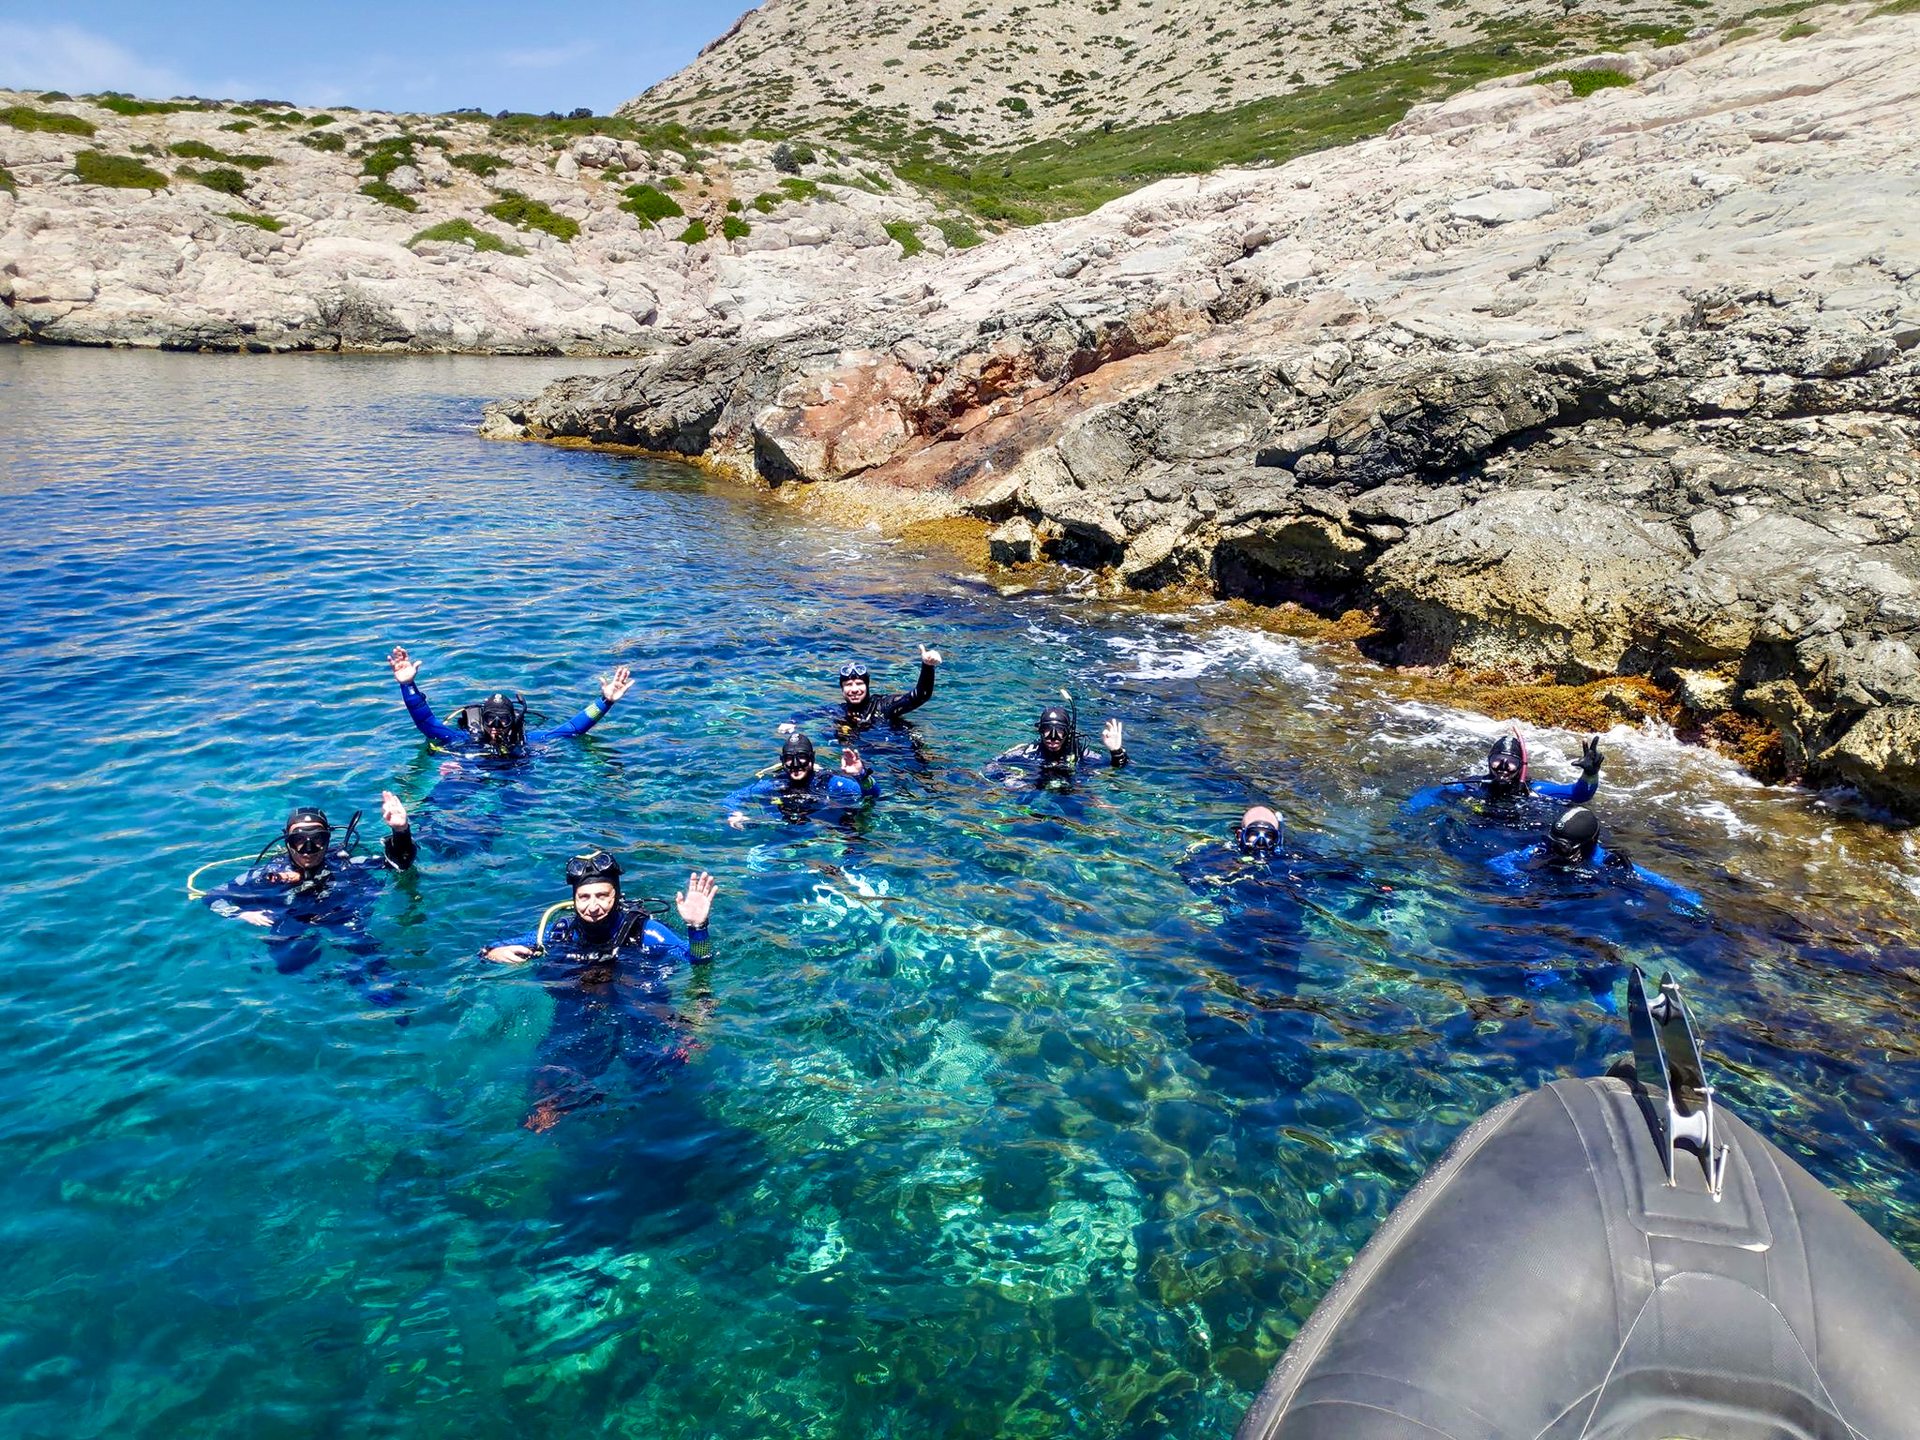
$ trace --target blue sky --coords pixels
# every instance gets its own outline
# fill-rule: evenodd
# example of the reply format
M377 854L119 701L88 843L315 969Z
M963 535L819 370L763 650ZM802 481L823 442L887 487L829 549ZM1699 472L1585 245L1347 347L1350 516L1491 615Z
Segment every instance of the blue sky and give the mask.
M118 90L149 97L189 94L231 99L279 99L306 106L347 105L371 109L436 111L465 106L541 112L587 106L603 114L688 63L702 46L721 34L754 0L572 0L555 4L534 0L395 0L283 5L264 0L171 3L167 0L0 0L0 86L19 89Z

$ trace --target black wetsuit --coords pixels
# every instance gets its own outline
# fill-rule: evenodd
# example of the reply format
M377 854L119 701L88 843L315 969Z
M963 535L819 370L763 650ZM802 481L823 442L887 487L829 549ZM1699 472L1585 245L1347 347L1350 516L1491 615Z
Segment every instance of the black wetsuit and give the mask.
M1037 740L1007 750L990 762L985 771L987 778L1005 783L1027 781L1037 787L1072 781L1081 769L1105 757L1111 770L1123 768L1130 762L1125 748L1109 752L1098 751L1072 740L1059 757L1046 756Z
M830 722L841 737L867 731L883 723L890 726L899 726L906 715L926 703L934 694L935 666L922 662L914 690L887 696L878 695L869 681L868 696L859 706L848 702L829 708L821 718ZM805 728L805 721L797 718L795 723Z

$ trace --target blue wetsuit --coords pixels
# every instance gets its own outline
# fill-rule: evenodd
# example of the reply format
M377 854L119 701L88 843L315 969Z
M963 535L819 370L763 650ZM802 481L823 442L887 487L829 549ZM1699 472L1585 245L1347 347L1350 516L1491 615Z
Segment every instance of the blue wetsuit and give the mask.
M1537 809L1530 801L1550 802L1557 807L1584 803L1597 794L1599 771L1583 772L1578 782L1566 783L1530 780L1522 787L1510 790L1495 788L1489 776L1481 775L1464 777L1421 789L1404 805L1407 813L1418 813L1455 798L1469 796L1476 798L1485 806L1498 810L1515 812Z
M1608 851L1604 845L1596 845L1591 857L1577 866L1549 865L1547 847L1541 842L1490 858L1487 864L1508 879L1519 879L1525 871L1551 868L1564 873L1628 873L1682 905L1698 910L1705 910L1702 896L1686 887L1630 861L1624 854Z
M365 916L379 894L378 871L409 872L417 854L410 828L387 834L380 855L353 855L343 848L330 850L323 868L305 877L282 855L261 862L229 882L206 893L204 903L221 916L248 919L263 926L270 957L279 973L299 973L324 954L317 936L325 934L365 962L349 976L356 983L369 980L388 968L375 942L365 932ZM398 995L391 987L375 986L368 994L379 1003L391 1003Z
M606 919L591 926L576 916L561 917L546 928L544 949L534 957L535 975L554 1000L552 1023L541 1044L535 1086L536 1103L551 1119L600 1097L596 1083L617 1056L643 1079L685 1061L687 1054L685 1024L671 1011L667 979L680 964L704 965L713 959L709 930L704 925L683 938L634 906L622 901ZM537 935L527 934L493 942L491 946L535 946Z
M879 797L880 789L869 766L858 779L840 772L829 772L816 768L804 785L795 785L783 774L761 777L734 791L726 798L724 805L729 815L764 805L776 809L789 821L803 820L821 811L853 809Z
M442 747L461 753L487 753L488 748L478 737L466 730L446 724L435 715L428 701L416 683L408 682L400 687L408 713L414 724L427 739ZM577 737L588 732L611 710L613 702L597 696L570 720L558 726L527 732L513 753L524 753L528 747L557 739Z

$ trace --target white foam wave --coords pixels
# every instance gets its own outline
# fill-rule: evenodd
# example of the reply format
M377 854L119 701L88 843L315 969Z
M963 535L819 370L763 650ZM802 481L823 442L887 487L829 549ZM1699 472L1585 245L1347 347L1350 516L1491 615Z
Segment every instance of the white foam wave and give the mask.
M1298 642L1251 629L1223 628L1198 636L1170 633L1161 626L1138 635L1109 637L1106 643L1125 667L1108 673L1130 679L1190 679L1214 672L1253 673L1278 676L1308 685L1323 678L1322 668L1305 659Z

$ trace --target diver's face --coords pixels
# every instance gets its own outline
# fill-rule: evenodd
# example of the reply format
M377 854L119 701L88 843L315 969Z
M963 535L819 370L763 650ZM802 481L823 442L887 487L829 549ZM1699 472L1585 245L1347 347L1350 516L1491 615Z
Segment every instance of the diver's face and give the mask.
M1569 866L1582 863L1587 859L1584 842L1566 837L1550 836L1548 840L1548 858L1551 863L1557 866Z
M1067 731L1063 728L1051 726L1040 730L1038 743L1042 754L1050 758L1058 758L1066 751L1068 740Z
M843 697L848 704L856 706L863 704L869 693L869 681L864 677L848 677L840 682Z
M618 897L617 887L610 882L594 881L583 885L574 890L573 901L576 914L583 920L594 923L604 920L612 913Z
M484 743L493 749L506 749L511 741L513 730L512 721L499 717L483 717L481 724L481 736Z
M815 763L813 757L802 755L790 755L783 758L782 763L785 775L790 782L798 784L807 782L811 778Z
M1489 776L1497 785L1510 787L1519 784L1521 773L1521 766L1519 761L1509 754L1503 753L1491 756L1488 763Z
M323 827L302 827L286 832L284 839L290 860L296 869L304 875L312 875L324 866L331 833Z

